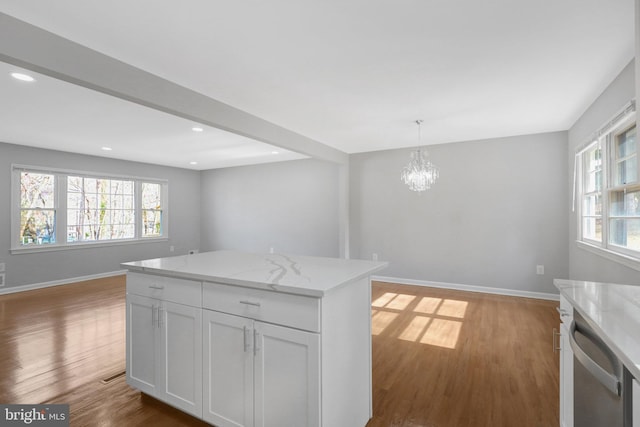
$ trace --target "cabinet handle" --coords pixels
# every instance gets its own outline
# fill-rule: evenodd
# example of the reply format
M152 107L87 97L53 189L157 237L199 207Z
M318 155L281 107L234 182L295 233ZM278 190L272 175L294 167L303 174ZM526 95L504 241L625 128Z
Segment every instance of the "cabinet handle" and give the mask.
M262 305L258 302L250 302L252 301L240 300L242 301L238 301L242 304L253 306L259 307Z
M153 289L157 289L161 290L165 288L164 287L163 285L149 285L149 288Z
M254 343L254 357L260 349L259 342L260 337L258 331L254 329L254 335L253 333Z
M245 326L243 326L243 330L244 346L244 352L248 352L250 348L250 342L249 338L250 338L249 330L250 329Z
M553 328L553 338L552 342L553 352L555 353L560 350L561 350L561 347L555 343L559 342L556 337L560 337L561 333L555 328Z

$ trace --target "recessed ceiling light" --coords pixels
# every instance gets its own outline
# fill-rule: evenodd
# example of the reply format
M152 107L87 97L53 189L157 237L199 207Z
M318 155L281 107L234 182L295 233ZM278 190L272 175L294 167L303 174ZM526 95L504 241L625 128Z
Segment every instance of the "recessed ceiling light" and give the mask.
M192 127L192 130L195 132L203 132L203 128L201 127Z
M32 82L36 80L31 76L26 74L15 72L14 72L10 75L14 78L18 80L29 82Z
M100 148L104 151L112 151L112 149L113 148L104 146Z
M277 151L273 151L270 153L275 155L280 153Z
M191 165L196 165L199 163L196 161L192 161L188 163Z

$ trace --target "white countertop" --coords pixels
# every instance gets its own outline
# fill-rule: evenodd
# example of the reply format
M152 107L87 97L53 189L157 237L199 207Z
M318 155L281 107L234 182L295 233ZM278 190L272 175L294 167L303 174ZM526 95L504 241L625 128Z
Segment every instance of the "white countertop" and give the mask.
M231 251L216 251L188 255L153 259L123 263L122 266L132 271L155 273L176 277L229 284L234 285L316 297L321 297L332 289L369 275L386 267L386 262L276 254L262 254Z
M554 285L559 289L561 294L571 303L614 352L635 378L640 379L640 286L554 279Z

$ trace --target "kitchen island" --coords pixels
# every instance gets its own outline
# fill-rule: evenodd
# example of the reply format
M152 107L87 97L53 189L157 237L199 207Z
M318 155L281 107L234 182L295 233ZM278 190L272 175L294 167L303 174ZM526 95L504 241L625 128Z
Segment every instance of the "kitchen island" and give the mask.
M197 254L124 263L127 270L127 381L132 387L217 426L324 426L339 427L364 426L372 415L371 392L371 346L370 275L386 266L383 262L229 251L218 251Z

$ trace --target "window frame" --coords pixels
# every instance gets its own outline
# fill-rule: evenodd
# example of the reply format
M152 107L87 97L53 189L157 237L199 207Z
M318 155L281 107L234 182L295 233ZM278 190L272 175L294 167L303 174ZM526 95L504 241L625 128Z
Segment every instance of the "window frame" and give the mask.
M640 190L640 158L638 134L638 128L636 124L635 103L633 102L599 131L591 142L585 145L576 152L575 172L577 178L576 187L579 196L575 199L577 218L577 237L576 242L579 247L613 261L620 263L636 270L640 270L640 250L631 249L611 242L612 220L622 215L614 215L612 203L614 193ZM601 241L595 240L585 236L584 219L589 216L585 212L585 196L593 193L587 193L585 189L587 182L585 178L585 156L594 146L600 144L601 158L601 214L602 228ZM635 156L636 164L636 181L630 183L616 184L617 165L619 160L615 152L618 136L635 127L636 129L636 152Z
M18 164L11 164L11 237L10 254L16 254L66 250L91 247L117 246L169 240L168 180L164 179L84 171ZM67 180L68 176L78 176L89 178L112 180L126 180L133 181L134 189L135 224L133 238L99 240L95 241L83 241L67 242ZM36 244L23 246L19 244L20 230L21 194L21 172L49 174L54 175L55 209L55 243L40 245ZM161 185L161 195L162 213L161 224L162 236L143 236L142 230L141 199L142 182Z
M603 154L603 145L601 140L596 140L585 148L581 153L580 166L580 198L579 233L580 239L595 245L601 245L605 240L605 219L604 215L605 199L604 177L606 173L606 163ZM596 183L594 191L586 192L585 189L586 176L591 172L585 169L585 155L590 152L593 148L599 149L600 153L600 188L598 189ZM584 235L584 222L586 218L600 219L601 225L601 240L593 239ZM600 195L601 210L600 215L595 214L591 215L584 213L585 199L588 196L596 196ZM595 171L596 175L598 171L596 167ZM595 181L597 181L594 176Z

